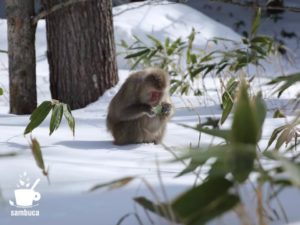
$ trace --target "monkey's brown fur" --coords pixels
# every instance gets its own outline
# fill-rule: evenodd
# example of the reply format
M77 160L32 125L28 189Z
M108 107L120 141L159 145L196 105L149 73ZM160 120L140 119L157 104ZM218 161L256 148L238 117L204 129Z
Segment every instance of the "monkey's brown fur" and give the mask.
M165 133L166 124L173 112L173 108L169 96L169 78L166 72L157 68L151 68L134 73L130 75L112 100L109 106L107 120L107 128L112 134L117 145L121 145L137 143L160 143ZM160 104L164 110L164 113L157 115L152 111L152 107Z

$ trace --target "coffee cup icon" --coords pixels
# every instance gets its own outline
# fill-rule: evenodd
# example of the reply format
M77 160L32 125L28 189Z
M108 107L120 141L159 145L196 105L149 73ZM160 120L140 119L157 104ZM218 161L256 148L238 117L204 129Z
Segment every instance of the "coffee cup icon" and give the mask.
M40 193L35 191L31 189L17 189L16 191L15 189L15 193L16 205L18 206L22 206L26 207L27 206L31 206L33 205L33 201L37 201L40 200L41 196Z

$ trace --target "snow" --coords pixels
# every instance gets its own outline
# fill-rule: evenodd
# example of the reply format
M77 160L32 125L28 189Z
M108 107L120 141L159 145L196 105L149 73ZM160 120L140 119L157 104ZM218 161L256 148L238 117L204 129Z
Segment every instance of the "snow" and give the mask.
M185 166L181 163L170 163L169 160L173 159L173 154L181 155L190 144L196 146L200 135L192 130L181 127L178 123L193 125L198 122L198 113L202 121L209 117L215 117L221 114L216 86L216 79L207 79L208 94L205 98L173 96L172 100L176 108L176 113L168 125L164 144L173 149L173 153L160 145L146 144L122 146L116 146L112 144L112 137L106 130L105 123L107 108L110 101L130 72L120 57L118 60L120 81L117 86L109 90L97 101L82 109L73 111L76 122L76 134L74 138L64 120L61 126L50 138L48 127L50 118L46 119L40 127L33 131L33 136L37 138L41 144L45 162L49 169L50 185L35 164L28 143L29 137L23 137L23 132L29 120L29 116L16 116L8 113L8 85L7 56L0 53L0 87L4 88L5 94L0 97L0 154L16 152L16 156L0 157L0 189L4 198L0 198L0 209L1 225L34 225L87 224L91 225L102 224L106 225L115 224L123 216L128 213L137 212L143 220L143 224L151 224L143 210L135 205L132 198L138 196L147 196L151 199L155 199L149 188L141 179L145 179L161 200L164 200L159 179L159 173L163 179L163 185L168 193L168 198L172 198L194 184L195 178L192 174L179 178L174 178ZM135 4L121 6L114 9L115 19L114 19L116 42L122 39L131 40L131 35L141 36L147 34L158 36L162 40L168 36L175 39L179 36L186 37L193 27L201 32L197 38L198 48L206 45L207 40L215 36L239 39L238 35L229 28L220 24L201 13L181 4L168 4L164 5L153 5L139 6ZM40 217L10 217L10 211L14 209L8 204L8 200L14 200L14 190L20 176L25 170L32 180L39 178L42 180L36 189L43 196L36 209L40 211ZM50 99L48 73L48 66L45 55L46 49L45 26L44 20L38 23L36 43L37 51L37 71L38 99L39 103ZM298 207L300 200L299 190L292 189L283 193L280 199L285 208L291 223L300 220ZM89 193L88 190L95 185L111 181L126 176L138 176L139 178L124 188L108 191L104 189ZM267 117L262 143L267 143L267 138L274 128L282 124L286 120ZM284 106L287 100L267 99L269 109ZM251 191L244 195L250 211L254 212L255 199ZM223 224L239 224L233 214L229 214L221 220ZM6 35L0 35L0 49L7 49ZM211 137L201 134L201 146L212 142ZM0 20L0 34L6 34L6 20ZM139 224L133 216L129 216L123 224ZM155 224L168 224L161 219L153 217ZM284 95L287 99L291 97L298 87ZM263 88L265 95L272 97L269 88ZM266 79L262 78L257 81L257 87L264 83ZM273 225L285 223L282 219L271 223ZM137 7L133 10L127 10L127 7ZM230 120L223 126L229 126ZM218 220L211 224L219 224Z
M173 41L180 37L184 38L188 36L194 28L197 33L194 43L194 48L202 48L213 47L213 42L209 43L212 46L208 46L209 41L216 37L225 38L229 37L233 40L240 41L240 36L230 28L223 25L210 18L204 14L188 6L181 4L174 4L166 1L158 4L154 2L151 4L139 3L135 3L119 6L114 8L114 13L115 17L114 22L114 29L116 36L116 44L121 43L121 40L126 40L129 44L134 42L133 36L137 36L146 44L151 44L151 41L147 37L147 35L151 35L163 42L167 36ZM121 54L118 58L118 67L128 69L128 67ZM122 52L125 50L117 44L117 52Z

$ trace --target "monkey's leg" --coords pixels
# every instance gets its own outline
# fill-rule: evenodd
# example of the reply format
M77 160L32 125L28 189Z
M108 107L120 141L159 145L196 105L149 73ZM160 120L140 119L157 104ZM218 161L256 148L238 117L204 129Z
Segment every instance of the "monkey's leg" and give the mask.
M144 137L144 133L142 129L140 127L139 120L132 120L130 121L126 121L120 122L115 125L113 130L113 134L115 141L114 143L118 145L133 144L139 143L143 143Z

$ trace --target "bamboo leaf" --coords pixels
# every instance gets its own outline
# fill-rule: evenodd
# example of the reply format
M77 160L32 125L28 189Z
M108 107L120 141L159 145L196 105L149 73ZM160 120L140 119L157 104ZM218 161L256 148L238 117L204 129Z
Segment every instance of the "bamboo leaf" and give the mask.
M256 145L258 141L259 126L258 123L253 107L250 103L250 100L248 95L246 81L242 80L236 105L236 109L235 109L232 127L232 137L234 142L237 143L251 144Z
M257 140L260 140L261 138L263 126L266 116L267 108L263 99L262 98L262 94L260 91L255 97L253 101L254 109L256 117L256 119L258 123L258 135Z
M64 116L66 119L68 123L70 129L71 129L73 136L75 136L75 120L73 116L70 108L69 105L65 104L63 104L63 112Z
M284 91L293 85L294 85L299 82L300 82L300 73L296 73L294 74L290 74L292 75L278 77L274 79L268 83L266 84L271 85L276 84L280 84L278 88L277 87L276 92L278 92L278 97L280 97Z
M283 130L281 134L279 136L276 143L275 147L278 151L280 148L284 143L285 142L289 141L288 140L288 137L291 131L291 130L288 126L287 128Z
M200 126L194 127L183 124L178 124L184 127L196 130L213 136L217 137L227 140L231 139L230 138L231 134L230 130L211 129L205 128Z
M198 149L194 151L190 151L190 152L182 156L178 157L173 161L181 161L187 159L191 159L193 165L188 165L187 170L188 170L193 167L199 166L205 164L207 160L212 158L216 158L225 162L226 162L228 158L228 154L232 153L230 152L231 146L227 145L221 145L219 146L214 146L204 150L202 149Z
M133 58L143 55L148 54L150 51L151 50L147 48L147 49L136 52L132 54L130 54L126 56L125 55L125 59Z
M128 177L126 177L119 179L106 183L96 185L89 190L90 192L93 191L94 191L101 188L108 187L111 189L115 189L120 188L128 184L136 178L137 177L130 176Z
M179 223L180 221L174 217L172 212L170 211L172 210L170 206L166 204L160 203L162 204L156 204L144 197L138 197L133 200L136 202L144 208L169 220L174 222L178 222Z
M30 121L26 128L24 132L24 136L25 135L31 132L42 123L47 116L50 111L52 108L52 102L50 101L45 101L37 107L33 112L30 118Z
M286 128L288 126L284 125L282 126L281 126L275 129L274 130L272 133L271 137L270 138L266 149L268 149L276 139L280 132Z
M41 149L40 145L36 138L31 138L31 145L30 145L32 152L33 155L37 165L42 171L45 176L49 175L48 174L48 172L45 167L45 166Z
M192 188L181 195L176 199L172 202L171 206L175 213L179 218L182 224L194 225L199 224L204 224L210 220L216 217L233 208L239 201L238 195L229 194L229 190L233 185L233 183L224 178L217 177L209 179L200 185L196 187Z
M256 11L254 19L252 23L251 32L252 36L255 36L257 32L259 25L260 27L261 12L261 8L258 8Z
M167 48L167 55L172 55L179 46L180 46L181 42L181 38L179 38L173 42L169 48Z
M286 117L284 113L285 112L283 112L279 109L277 109L273 114L273 118L285 118Z
M254 161L256 157L256 145L250 144L240 144L234 143L231 147L229 155L229 164L230 170L236 181L240 182L241 183L245 181L253 170L254 166Z
M259 140L260 136L260 125L263 121L265 115L257 116L256 113L264 113L261 105L262 103L257 102L257 106L250 101L248 94L246 82L245 80L242 80L236 105L236 109L235 109L232 127L232 144L231 161L232 173L236 180L240 182L244 182L248 177L250 173L253 169L254 163L256 156L256 146Z
M155 44L158 48L162 49L163 47L162 43L156 38L154 36L148 35L147 36L148 38L155 43Z
M233 107L235 96L236 90L238 86L239 82L233 78L231 78L227 83L225 91L222 96L223 109L222 116L220 122L222 125L228 117Z
M299 188L300 188L300 167L299 162L294 162L284 157L280 156L276 154L275 153L275 157L279 160L281 161L283 169L286 171L289 176L290 180L293 184Z
M193 171L198 167L201 165L197 162L195 162L192 158L191 160L187 167L183 170L177 175L175 176L178 177L182 176Z
M55 104L52 111L52 114L50 122L50 131L49 135L51 135L52 134L54 130L58 129L59 126L61 122L63 113L63 104L59 103L57 104Z

